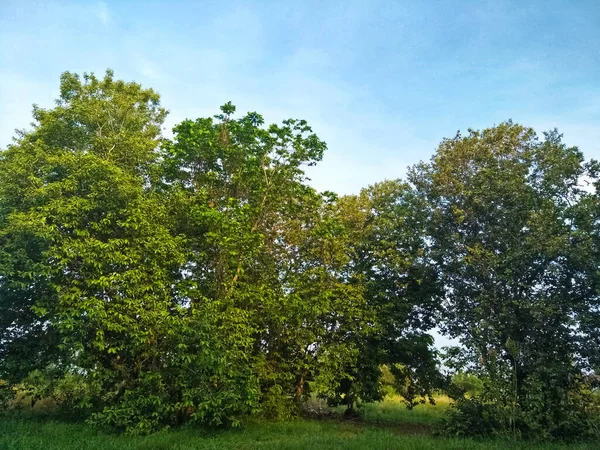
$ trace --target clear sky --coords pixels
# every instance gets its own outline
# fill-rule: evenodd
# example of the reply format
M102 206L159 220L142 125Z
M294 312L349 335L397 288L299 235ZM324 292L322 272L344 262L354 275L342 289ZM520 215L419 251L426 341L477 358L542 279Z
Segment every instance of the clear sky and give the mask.
M241 113L255 109L269 122L291 117L307 119L330 146L322 164L311 173L315 187L344 193L357 192L361 187L382 179L404 176L407 166L430 157L440 140L462 130L491 126L509 118L542 131L558 126L569 144L578 145L588 157L600 157L600 1L373 1L177 1L56 1L0 0L0 147L9 143L14 129L28 126L32 102L49 107L58 93L58 79L62 70L103 72L112 67L120 79L136 80L161 92L164 105L172 111L167 123L169 129L180 120L215 114L220 105L231 99Z

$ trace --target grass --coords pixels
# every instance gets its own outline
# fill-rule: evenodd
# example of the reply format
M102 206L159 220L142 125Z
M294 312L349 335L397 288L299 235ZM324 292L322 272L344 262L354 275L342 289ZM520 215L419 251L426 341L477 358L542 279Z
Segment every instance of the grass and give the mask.
M440 421L451 404L451 400L445 396L436 397L434 406L428 403L418 405L409 411L403 403L400 396L387 397L383 402L365 404L360 409L361 415L366 422L371 423L406 424L414 424L434 426Z
M495 440L481 441L436 438L431 435L431 428L442 416L450 403L443 398L434 405L420 405L410 412L396 399L389 399L381 403L366 405L362 408L363 420L358 422L301 420L277 423L269 422L251 422L238 429L215 432L204 432L193 428L159 433L142 437L108 434L83 424L73 424L50 421L28 415L17 415L10 417L0 417L0 450L97 450L235 450L297 450L304 449L317 450L392 449L415 450L556 450L588 450L596 447L585 444L570 445L550 444L536 444Z
M193 430L165 432L143 437L110 435L99 432L85 425L50 422L42 423L12 419L0 420L0 450L73 450L77 449L100 450L235 450L285 450L316 449L331 450L378 449L429 450L546 450L557 449L584 450L594 448L584 444L569 446L550 444L533 445L520 442L515 443L504 441L477 441L457 439L440 439L425 435L400 435L386 429L333 422L300 420L282 423L252 423L240 429L213 433L204 433Z

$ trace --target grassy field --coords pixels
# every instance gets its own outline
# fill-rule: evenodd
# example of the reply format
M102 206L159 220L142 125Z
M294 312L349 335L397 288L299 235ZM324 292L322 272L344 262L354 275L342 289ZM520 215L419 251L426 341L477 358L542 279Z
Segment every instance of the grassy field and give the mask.
M367 405L362 410L364 420L348 421L328 420L324 421L298 420L281 423L256 422L248 423L237 429L209 433L191 429L165 432L143 437L106 434L82 424L60 423L23 415L0 418L0 450L73 450L77 449L102 450L129 449L134 450L233 450L237 450L348 449L460 450L483 450L494 449L544 450L557 449L586 450L600 447L589 444L565 445L499 441L477 441L457 439L443 439L432 436L431 431L448 406L447 400L441 399L436 406L422 405L410 412L394 398L377 404Z
M361 415L366 422L371 423L394 424L416 424L433 426L442 419L446 411L450 407L451 401L447 396L440 396L436 397L434 406L428 403L416 406L412 410L408 410L403 403L400 396L386 398L383 402L365 404L360 409Z

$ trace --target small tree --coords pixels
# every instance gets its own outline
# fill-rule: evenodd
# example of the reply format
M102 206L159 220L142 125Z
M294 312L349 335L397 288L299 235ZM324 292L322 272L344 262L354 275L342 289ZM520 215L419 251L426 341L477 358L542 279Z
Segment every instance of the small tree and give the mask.
M436 273L427 264L425 252L425 209L421 199L413 191L409 185L400 181L386 181L362 190L359 195L343 197L338 201L338 217L349 232L346 247L348 253L347 282L364 288L365 309L370 314L369 334L358 335L356 344L360 350L357 362L350 372L352 376L341 385L338 400L352 407L355 400L372 401L381 399L380 366L387 365L393 373L397 386L408 406L412 407L427 398L432 401L431 392L441 381L432 337L426 332L432 329L441 294Z

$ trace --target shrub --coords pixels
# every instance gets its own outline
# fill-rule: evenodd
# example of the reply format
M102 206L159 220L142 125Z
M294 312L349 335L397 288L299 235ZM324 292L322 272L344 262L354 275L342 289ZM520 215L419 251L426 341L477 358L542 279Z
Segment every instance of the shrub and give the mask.
M8 408L8 407L11 402L15 397L15 389L6 381L0 379L0 413L5 412Z
M542 384L539 379L531 378L522 389L524 395L514 397L509 390L495 389L485 384L481 393L472 397L459 396L455 398L455 403L444 420L442 426L443 434L455 436L499 436L545 440L573 440L598 438L600 434L600 404L590 385L580 379L572 381L571 385L565 388L563 393L559 388L552 389L546 384Z

